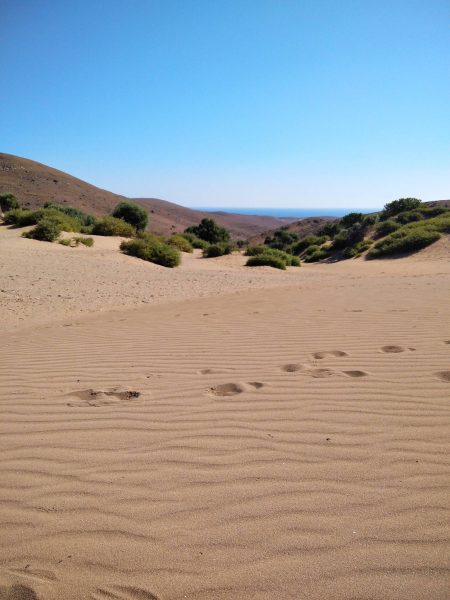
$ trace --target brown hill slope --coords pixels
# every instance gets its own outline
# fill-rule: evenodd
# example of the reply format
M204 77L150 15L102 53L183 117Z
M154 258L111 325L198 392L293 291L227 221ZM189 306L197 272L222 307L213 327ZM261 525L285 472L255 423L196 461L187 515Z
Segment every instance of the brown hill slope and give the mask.
M42 206L49 201L65 203L98 216L109 213L118 202L126 199L125 197L99 188L52 167L27 159L7 154L0 153L0 193L13 193L24 206L32 208ZM237 238L245 238L270 229L276 229L293 220L268 217L216 212L212 213L193 210L164 200L152 199L132 199L147 209L150 214L150 229L156 233L165 234L182 230L191 225L197 224L203 217L211 217L224 226Z

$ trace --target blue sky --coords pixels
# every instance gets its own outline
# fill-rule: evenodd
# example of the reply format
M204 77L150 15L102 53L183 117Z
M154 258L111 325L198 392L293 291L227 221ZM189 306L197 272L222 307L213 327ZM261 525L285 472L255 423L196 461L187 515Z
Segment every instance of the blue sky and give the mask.
M70 1L0 0L0 76L2 84L0 119L0 150L46 163L105 188L129 196L160 197L189 206L278 207L321 208L335 207L376 208L400 196L415 196L427 200L450 197L450 66L448 26L450 15L449 0L341 0L186 0Z

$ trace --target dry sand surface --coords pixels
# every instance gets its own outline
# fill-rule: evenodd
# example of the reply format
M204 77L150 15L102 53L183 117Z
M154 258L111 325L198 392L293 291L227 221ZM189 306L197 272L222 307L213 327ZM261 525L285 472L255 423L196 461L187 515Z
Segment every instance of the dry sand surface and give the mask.
M365 262L359 259L332 265L312 265L284 272L245 269L241 256L207 260L187 256L181 269L170 271L119 254L116 240L97 240L94 249L74 249L17 238L17 232L0 229L2 340L0 346L0 600L178 600L185 599L314 600L439 600L449 597L449 507L450 281L449 245L446 239L408 259Z

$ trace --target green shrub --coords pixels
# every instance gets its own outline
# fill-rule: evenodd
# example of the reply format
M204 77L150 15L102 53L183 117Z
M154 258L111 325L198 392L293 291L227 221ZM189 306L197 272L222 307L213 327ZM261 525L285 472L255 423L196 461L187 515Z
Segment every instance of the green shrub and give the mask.
M133 226L138 231L143 231L147 227L148 221L148 215L145 209L134 203L126 201L119 203L112 212L112 217L123 220Z
M305 263L311 263L320 261L329 257L329 252L325 249L321 248L317 246L311 246L307 253L303 259Z
M259 254L250 257L246 262L246 266L252 267L261 266L268 266L282 270L286 270L286 263L282 259L275 255L271 254Z
M93 238L89 237L75 237L74 239L77 245L80 244L81 244L87 247L91 247L94 245L94 241Z
M168 244L175 247L179 250L183 252L192 253L193 251L193 247L189 240L182 236L178 234L173 234L167 241Z
M343 252L343 257L347 259L360 256L363 252L367 250L373 244L372 240L364 240L358 243L351 247L346 247Z
M380 215L380 219L384 220L397 215L400 213L417 209L421 204L421 200L414 198L403 198L390 202L385 205L383 210Z
M203 257L207 258L211 258L230 254L232 251L232 245L228 243L222 243L218 244L212 244L203 249Z
M378 223L375 229L375 232L378 237L383 237L392 233L401 227L395 220L387 219L389 220L382 221Z
M298 234L294 232L288 232L285 227L275 231L273 236L269 236L265 238L264 244L272 248L277 249L284 251L288 250L292 245L294 243L298 241Z
M263 245L250 245L246 247L245 255L248 256L254 256L266 253L268 249L267 246Z
M192 233L188 233L184 232L183 234L179 234L184 238L189 241L193 248L199 249L203 249L207 247L208 246L208 242L198 237Z
M136 238L129 241L123 241L120 246L121 251L128 255L135 256L141 259L171 268L178 266L181 260L181 256L179 250L174 247L159 241L153 241L146 239L140 239Z
M7 193L0 195L0 212L5 212L21 208L16 198L12 193Z
M421 210L413 210L412 211L408 211L400 213L397 216L397 222L401 224L406 224L412 222L420 221L424 219L424 216Z
M60 240L59 239L59 244L60 244L64 246L71 246L71 244L72 240L69 238L65 238Z
M355 212L351 212L340 219L340 224L341 224L343 228L347 229L354 225L356 223L360 223L364 220L362 219L364 218L362 213Z
M80 227L87 226L91 226L95 224L96 218L92 215L84 212L74 207L62 205L57 203L49 202L44 205L44 209L52 209L57 210L75 219L80 222Z
M431 244L440 238L440 233L435 231L424 228L409 229L403 228L378 241L375 245L369 252L367 256L370 258L374 258L382 256L386 256L411 252L421 249Z
M301 239L296 243L292 246L291 251L295 254L299 254L306 250L309 247L313 245L319 246L325 242L329 238L325 235L319 236L311 235L305 237Z
M339 221L334 221L330 223L328 223L319 231L319 235L322 236L327 236L331 238L334 238L335 236L342 228Z
M27 210L18 209L10 211L5 215L5 223L9 224L13 224L19 227L23 227L36 224L44 219L54 221L60 225L61 230L78 232L80 229L80 224L78 220L67 215L58 210L50 208L47 209Z
M12 225L16 225L17 227L21 227L31 225L35 225L37 222L36 218L35 211L20 209L13 209L4 214L4 220L5 224Z
M111 236L132 237L136 232L135 228L130 224L123 220L110 216L106 216L96 222L92 229L92 233L95 235L107 236Z
M24 233L23 236L29 238L42 241L53 242L58 238L62 230L60 224L56 221L52 219L47 219L45 218L40 220L32 230L27 233Z
M212 219L204 218L199 225L188 227L185 231L185 233L190 233L211 244L215 244L229 241L230 237L229 232L225 228L220 226Z

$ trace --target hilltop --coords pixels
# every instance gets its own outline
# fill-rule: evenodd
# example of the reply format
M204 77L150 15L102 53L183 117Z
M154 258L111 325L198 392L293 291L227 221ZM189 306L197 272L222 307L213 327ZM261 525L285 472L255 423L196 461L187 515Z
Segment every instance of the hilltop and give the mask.
M104 190L52 167L27 159L0 152L0 193L13 193L25 208L40 208L47 202L52 201L69 205L96 216L108 214L120 202L129 198ZM221 225L227 228L235 238L247 238L269 230L276 229L296 219L251 215L244 215L231 213L196 211L165 200L150 198L138 198L133 200L145 208L150 214L150 226L152 231L158 234L166 235L175 231L179 231L197 223L203 218L212 216Z

